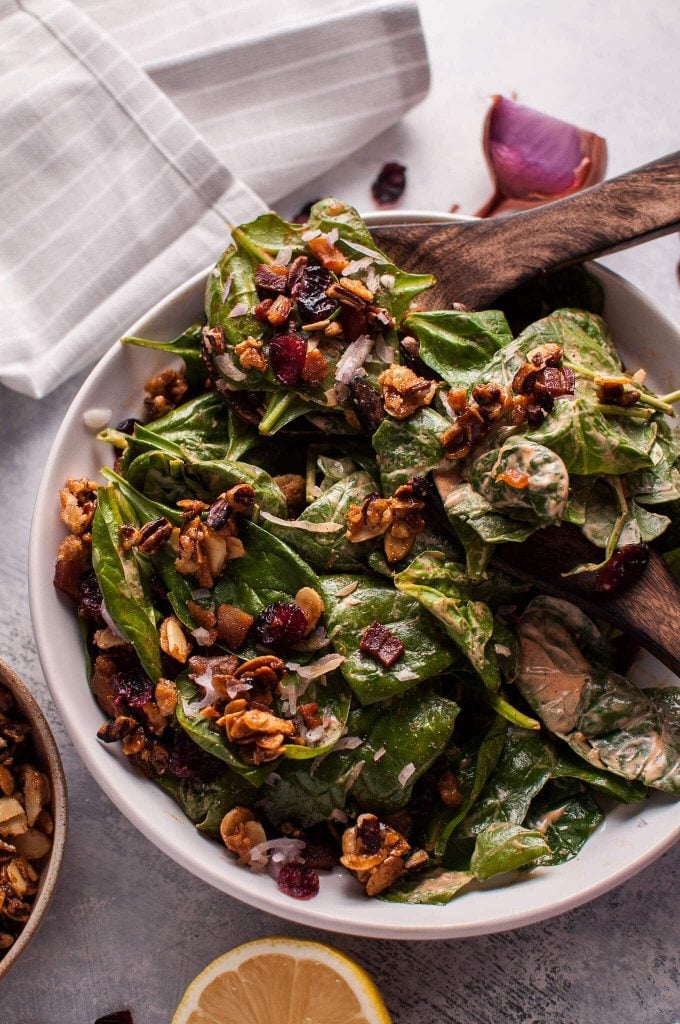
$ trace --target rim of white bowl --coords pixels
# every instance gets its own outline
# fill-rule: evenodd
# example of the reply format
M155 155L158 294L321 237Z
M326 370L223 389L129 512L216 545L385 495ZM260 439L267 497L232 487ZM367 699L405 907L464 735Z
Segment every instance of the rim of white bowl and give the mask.
M74 745L90 773L113 803L152 844L200 879L245 903L292 922L347 934L398 940L437 940L470 937L510 930L552 918L584 904L618 886L652 863L680 838L680 822L642 855L612 873L566 896L530 911L522 909L520 896L517 909L477 923L455 923L423 918L407 925L344 919L314 908L314 901L304 903L290 899L283 903L278 889L254 888L248 871L226 878L210 871L193 852L163 845L157 825L152 825L129 796L114 785L92 751L91 738L83 736L70 707L51 674L49 630L46 623L45 582L39 571L39 524L55 500L47 487L53 466L72 425L72 410L86 403L88 396L119 352L118 340L97 362L72 400L48 455L36 498L29 545L28 577L30 610L39 657L54 703ZM362 214L368 224L422 222L470 221L476 218L433 211L402 210ZM198 272L143 314L122 336L136 334L139 324L157 314L208 276L209 267ZM666 322L673 333L679 334L677 327L642 291L611 270L597 265L597 274L620 281L646 307Z

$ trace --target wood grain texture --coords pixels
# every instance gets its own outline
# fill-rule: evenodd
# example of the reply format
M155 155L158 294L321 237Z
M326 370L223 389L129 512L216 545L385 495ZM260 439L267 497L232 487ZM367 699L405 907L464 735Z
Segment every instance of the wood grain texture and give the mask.
M435 273L438 285L422 298L429 308L446 308L459 301L472 309L486 308L498 295L546 270L555 269L622 249L680 229L680 151L579 193L535 209L495 219L456 223L381 226L371 229L376 242L387 251L397 264L409 270Z

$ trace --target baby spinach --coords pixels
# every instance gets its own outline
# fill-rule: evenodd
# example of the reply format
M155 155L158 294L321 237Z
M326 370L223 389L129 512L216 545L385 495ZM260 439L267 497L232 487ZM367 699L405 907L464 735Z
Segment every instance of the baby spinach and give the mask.
M471 472L471 483L477 493L491 505L493 509L506 513L512 518L523 519L542 525L558 520L564 515L569 491L569 476L562 459L547 447L523 437L510 437L501 447L482 454L474 462Z
M424 362L451 386L470 388L479 378L480 372L493 355L512 341L512 335L503 313L497 310L477 312L462 312L446 310L442 311L409 313L404 322L404 330L415 336L419 343L419 353Z
M406 419L398 421L387 416L373 436L373 446L376 454L384 495L391 495L398 486L407 482L413 477L426 475L430 470L450 467L439 439L450 424L450 420L430 408L422 408Z
M477 879L482 880L520 868L550 854L550 848L545 838L540 832L507 822L498 821L492 824L478 834L470 865L472 871Z
M384 578L368 574L361 576L340 575L320 578L327 605L327 630L336 651L346 658L340 670L361 703L368 704L401 694L414 685L438 675L455 660L455 652L416 600L395 590ZM386 668L358 648L364 629L377 620L404 644L404 653L392 668ZM346 590L355 583L355 588L345 596L337 592Z
M611 485L619 480L604 477L597 481L588 498L585 511L585 520L582 526L583 534L596 546L609 550L610 540L615 532L616 546L649 542L662 534L671 522L669 518L651 511L638 504L634 499L624 500L623 508L617 500L616 487Z
M193 324L183 332L180 336L169 342L162 342L136 337L127 336L121 339L122 343L168 352L172 355L179 357L184 361L186 378L192 388L197 389L203 385L206 375L206 371L201 354L201 324Z
M93 565L106 607L118 631L133 645L145 672L154 683L161 677L160 644L155 615L148 582L148 569L143 557L138 555L134 549L125 549L120 542L120 528L124 525L138 525L134 510L114 484L98 489L98 500L92 528L92 553Z
M467 481L462 481L451 489L444 502L444 508L454 530L468 552L470 551L469 531L473 531L479 539L479 543L473 551L480 564L485 567L484 559L489 555L481 546L509 542L521 542L527 539L539 526L538 520L530 523L514 520L498 511Z
M668 708L609 667L609 651L597 627L575 606L556 598L537 597L528 606L519 624L521 655L516 685L549 730L568 744L572 750L594 767L674 793L680 792L680 730L678 721L668 713Z
M294 760L307 760L325 755L331 751L345 730L351 703L351 694L345 685L340 674L334 671L325 683L320 680L314 683L306 690L302 699L306 703L312 702L318 704L318 714L327 725L322 741L310 745L284 744L282 751L285 757ZM286 678L286 685L294 683L296 676L291 672Z
M312 773L305 762L284 761L277 763L277 773L280 777L273 786L266 786L262 789L260 806L267 818L275 827L279 827L286 821L305 829L312 827L330 819L334 810L344 810L348 789L352 780L352 766L346 753L332 754L316 764Z
M215 837L219 837L219 826L224 815L235 806L251 806L259 795L258 789L233 770L228 768L212 782L202 782L198 780L177 778L168 773L160 777L159 782L162 788L173 796L189 819L195 824L198 830Z
M420 687L388 705L365 737L365 741L357 751L355 763L364 765L352 789L352 796L361 810L379 814L390 814L404 807L409 801L414 784L446 747L451 736L459 709L455 702L439 695L427 687ZM402 770L414 769L405 781L400 781L399 776Z
M564 863L576 856L592 833L604 819L604 815L590 794L584 791L575 791L573 786L567 787L566 793L561 786L551 782L532 805L526 824L544 834L551 851L539 859L536 863L542 865L554 865Z

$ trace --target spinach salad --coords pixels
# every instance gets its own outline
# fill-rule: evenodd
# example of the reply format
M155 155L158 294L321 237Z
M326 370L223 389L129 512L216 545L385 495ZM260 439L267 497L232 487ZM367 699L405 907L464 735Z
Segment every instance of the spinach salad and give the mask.
M92 691L107 719L98 734L103 742L119 742L134 766L173 797L200 831L218 838L249 869L269 872L289 895L307 899L319 890L319 870L341 863L373 897L415 904L443 904L468 887L515 869L559 864L576 856L611 804L642 801L650 788L680 793L680 687L639 690L625 675L626 639L587 618L575 605L536 592L495 567L495 545L522 542L547 525L572 524L600 550L599 560L572 568L604 580L613 560L639 559L650 542L663 547L671 564L679 565L680 473L671 395L660 397L645 386L645 373L625 371L602 318L600 288L583 269L572 270L507 297L495 311L423 310L417 302L434 278L403 272L379 251L355 210L331 198L315 204L305 225L287 223L272 212L232 231L232 242L208 277L204 323L191 324L175 342L123 339L181 359L146 383L143 418L125 421L99 435L113 450L113 466L102 470L106 483L73 478L61 492L62 517L69 531L59 551L54 584L77 603ZM448 498L440 503L431 475L447 474Z

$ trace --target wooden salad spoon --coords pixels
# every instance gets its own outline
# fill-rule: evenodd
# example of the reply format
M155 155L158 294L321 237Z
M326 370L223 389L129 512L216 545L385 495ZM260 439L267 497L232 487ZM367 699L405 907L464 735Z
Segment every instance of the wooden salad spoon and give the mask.
M376 242L405 270L436 273L437 285L423 297L429 309L443 309L460 302L470 309L489 308L500 295L540 274L633 246L680 229L680 151L576 194L540 207L501 218L463 222L384 225L370 230ZM635 582L620 591L598 591L594 572L566 577L562 574L579 564L601 562L602 555L575 526L565 523L539 530L523 543L497 545L493 563L514 575L541 588L544 592L572 601L589 614L608 621L652 653L672 671L680 676L680 589L661 556L649 549L649 561ZM454 483L451 473L433 473L435 486L444 502Z

